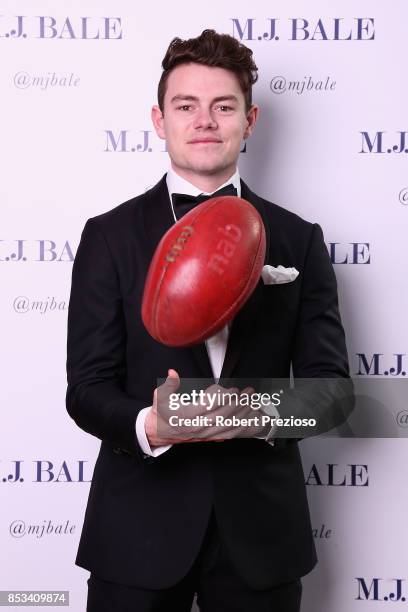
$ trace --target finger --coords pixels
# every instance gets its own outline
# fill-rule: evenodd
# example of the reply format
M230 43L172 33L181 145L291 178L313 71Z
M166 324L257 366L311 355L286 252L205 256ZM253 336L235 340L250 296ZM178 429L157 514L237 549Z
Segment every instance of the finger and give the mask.
M168 369L168 375L165 381L162 386L167 392L171 393L175 391L179 388L180 384L180 378L176 370L172 369Z

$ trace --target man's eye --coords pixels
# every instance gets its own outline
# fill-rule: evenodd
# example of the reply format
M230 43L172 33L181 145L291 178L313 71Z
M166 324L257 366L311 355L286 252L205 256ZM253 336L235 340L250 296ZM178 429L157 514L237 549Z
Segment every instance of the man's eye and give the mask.
M219 109L224 112L232 110L232 107L227 105L221 105L220 104Z
M191 105L184 104L186 105L182 105L178 107L179 109L184 110L189 110L191 109Z

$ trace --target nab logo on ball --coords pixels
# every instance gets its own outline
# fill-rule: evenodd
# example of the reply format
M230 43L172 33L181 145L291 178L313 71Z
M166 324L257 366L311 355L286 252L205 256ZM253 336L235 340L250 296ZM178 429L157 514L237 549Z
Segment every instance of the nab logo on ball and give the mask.
M242 236L242 230L237 226L232 224L228 224L224 227L218 227L216 230L225 236L217 243L216 248L219 252L212 255L208 264L208 267L220 275L224 273L226 267L233 256L240 241Z
M365 601L369 600L372 601L397 602L397 601L404 602L406 601L407 597L403 590L403 585L406 581L406 579L398 578L393 578L385 579L376 577L374 578L368 579L361 577L356 577L357 593L356 600Z

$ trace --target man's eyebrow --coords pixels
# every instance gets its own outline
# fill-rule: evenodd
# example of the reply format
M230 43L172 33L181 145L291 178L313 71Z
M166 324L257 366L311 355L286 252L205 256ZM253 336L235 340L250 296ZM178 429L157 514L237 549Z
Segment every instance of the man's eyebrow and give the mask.
M171 103L173 103L179 101L196 101L194 102L200 101L198 97L186 94L186 95L182 94L178 94L171 99ZM226 101L228 100L238 102L238 98L234 95L230 94L225 94L227 95L218 96L213 99L212 102Z

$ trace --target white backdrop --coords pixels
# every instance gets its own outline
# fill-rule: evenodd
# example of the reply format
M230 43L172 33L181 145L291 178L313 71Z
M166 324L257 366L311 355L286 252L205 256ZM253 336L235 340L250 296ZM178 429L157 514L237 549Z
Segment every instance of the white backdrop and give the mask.
M189 38L210 27L235 36L252 48L261 74L253 96L262 109L258 127L240 157L240 174L257 193L322 226L335 267L353 377L372 377L393 376L403 378L408 365L407 303L408 149L406 54L407 4L402 0L329 3L321 0L266 3L229 0L204 7L185 1L138 4L129 0L45 2L2 2L0 25L1 138L1 228L0 243L2 350L0 461L0 589L70 590L71 610L85 610L87 572L73 565L99 441L79 430L64 411L66 321L72 262L85 221L144 191L163 175L169 160L149 121L164 53L172 37ZM302 442L301 447L320 564L304 581L303 612L347 612L406 608L408 599L407 507L406 439L324 439ZM272 25L278 39L269 40Z

